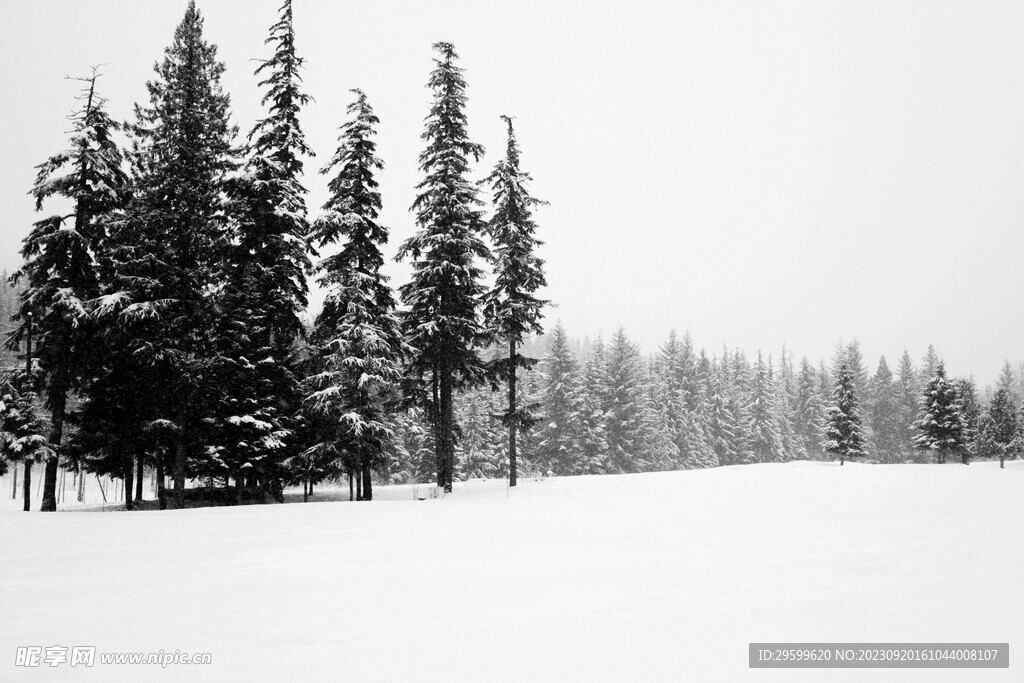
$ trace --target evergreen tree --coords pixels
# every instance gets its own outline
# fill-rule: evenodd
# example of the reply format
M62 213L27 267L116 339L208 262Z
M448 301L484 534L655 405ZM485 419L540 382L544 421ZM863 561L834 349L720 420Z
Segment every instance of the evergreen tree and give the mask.
M936 373L925 388L922 398L920 416L914 427L919 431L914 444L918 449L935 453L937 463L945 463L948 456L960 456L967 465L967 457L965 437L965 425L956 388L946 377L943 362L939 361L936 366Z
M978 455L981 414L981 406L978 399L973 379L961 378L953 382L964 424L964 446L965 450L964 457L969 459Z
M490 255L480 235L484 227L477 187L467 179L470 157L478 161L484 148L470 141L466 129L466 85L462 69L454 65L457 56L451 43L438 43L433 46L439 54L428 84L434 95L423 138L428 145L418 158L425 177L417 187L420 192L413 205L419 230L400 247L398 259L412 257L412 279L399 290L407 310L402 322L407 342L415 349L409 364L409 372L416 385L411 390L414 399L427 408L435 433L438 485L451 492L457 429L453 396L458 388L479 383L484 367L476 349L487 337L478 315L480 301L484 291L482 270L474 260Z
M897 411L900 437L899 442L900 458L904 460L917 457L920 452L915 450L915 432L912 426L918 416L920 392L918 388L918 374L908 352L904 350L898 365L897 402Z
M502 116L507 125L506 157L499 162L487 180L491 185L494 197L494 214L486 226L493 243L492 259L495 275L495 286L484 296L484 315L488 326L496 337L507 345L509 354L493 363L493 370L508 386L508 405L502 416L502 424L508 429L509 485L515 487L517 479L516 456L516 437L518 432L528 430L536 421L530 406L516 407L516 377L518 369L530 370L537 361L518 352L526 335L542 333L542 309L548 302L535 297L536 290L546 285L542 260L536 256L535 249L541 244L534 235L537 226L532 216L534 208L545 203L529 195L530 175L520 169L520 152L510 117Z
M548 352L543 362L543 387L542 399L544 410L542 424L537 433L538 444L537 455L540 466L559 475L574 474L580 457L580 385L576 360L572 351L564 327L558 321L549 340Z
M823 457L821 446L824 436L825 414L825 402L820 390L819 380L816 373L805 356L801 362L800 371L796 379L796 391L794 413L794 429L799 449L803 457L817 461Z
M0 463L7 461L23 463L23 511L30 512L31 496L31 476L34 464L51 460L55 455L46 434L48 430L45 420L40 416L37 407L39 400L37 389L40 379L38 369L34 368L6 373L0 378L0 443Z
M216 58L216 48L203 39L203 18L191 1L162 62L155 66L157 78L148 83L150 103L147 108L136 106L137 122L133 129L137 139L133 155L134 193L124 213L110 222L108 245L101 257L105 286L96 310L105 338L103 366L90 393L102 397L134 397L142 392L149 405L147 426L164 430L172 438L175 490L183 490L186 477L200 469L207 460L200 430L209 413L204 397L205 383L216 356L210 340L219 309L216 293L222 280L221 257L228 240L223 197L226 176L236 167L232 141L236 131L229 123L229 99L219 84L225 67ZM110 412L122 409L122 398L115 405L93 407ZM125 386L126 380L138 387Z
M307 304L306 272L310 269L309 225L305 200L306 190L301 183L304 156L314 156L306 142L297 117L311 98L301 91L303 59L297 55L291 0L285 0L265 42L275 48L271 58L261 61L255 72L265 92L261 102L269 111L250 131L244 173L230 184L235 240L227 255L228 267L226 289L221 302L225 314L222 318L219 373L225 390L218 398L216 425L224 468L249 485L261 479L275 481L281 477L283 460L297 452L296 432L302 423L293 418L301 397L294 346L305 331L300 317ZM307 457L304 462L311 482L330 468Z
M24 241L21 253L25 264L11 277L15 283L22 278L27 282L15 318L22 323L9 339L14 346L31 334L36 334L36 355L45 385L46 405L50 413L49 451L53 456L46 461L41 511L55 511L58 467L70 391L81 388L94 355L94 330L86 307L98 295L100 287L96 253L106 235L101 218L121 204L127 183L122 153L113 136L121 127L109 117L95 86L99 74L95 71L85 81L80 108L69 116L73 128L67 151L54 155L38 166L38 175L31 191L38 212L46 200L54 196L71 201L73 208L71 215L54 215L37 222Z
M1001 468L1005 467L1005 460L1017 458L1023 446L1021 418L1018 406L1012 390L1012 374L1008 383L1002 379L991 401L983 421L980 440L982 453L999 457Z
M620 327L612 338L607 359L607 394L605 435L608 446L608 468L610 472L627 473L644 471L645 466L645 455L642 451L642 428L643 372L638 349L629 339L624 329Z
M756 462L783 462L786 458L778 420L774 383L760 354L754 371L748 403L749 417L750 448Z
M579 474L603 474L609 471L608 414L605 407L609 404L608 391L608 377L606 367L606 356L603 340L598 336L584 367L579 403L580 433L580 457L573 471Z
M892 374L883 355L871 383L871 392L873 399L869 415L872 431L872 442L875 456L879 462L888 463L902 462L903 454L903 443L905 424L902 420L899 402L899 386L894 383Z
M845 365L841 365L839 371L833 396L834 403L828 408L828 421L825 433L824 451L840 458L840 465L844 464L846 459L865 456L864 442L861 432L861 424L860 411L855 391L855 383L853 375Z
M375 155L374 129L378 121L363 93L356 89L356 101L348 107L353 119L342 127L340 146L324 172L337 171L329 186L332 196L324 206L325 214L314 223L313 235L321 249L342 242L341 251L324 259L319 265L320 282L329 292L312 337L320 360L318 372L307 380L312 393L305 399L308 407L334 424L325 441L355 456L362 479L363 500L372 500L371 472L382 467L392 433L386 418L401 380L401 363L405 353L394 297L381 270L384 261L380 247L388 241L388 230L377 221L382 204L375 175L384 165Z
M710 396L708 401L709 423L709 440L716 455L718 463L723 466L742 463L741 454L745 450L738 435L739 429L736 418L732 411L733 401L729 399L730 385L724 368L719 368L714 374L712 379Z

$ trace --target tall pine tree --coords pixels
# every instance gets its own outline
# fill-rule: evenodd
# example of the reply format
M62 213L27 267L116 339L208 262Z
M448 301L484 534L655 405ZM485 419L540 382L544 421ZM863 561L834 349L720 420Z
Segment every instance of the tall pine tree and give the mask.
M841 363L839 370L833 395L833 403L828 410L828 421L825 432L824 450L840 459L840 465L844 464L846 459L866 456L864 441L861 431L861 423L860 410L855 388L855 378L846 365Z
M449 493L452 489L457 424L455 418L455 391L481 382L485 368L477 348L488 339L479 314L481 298L484 293L483 272L476 260L490 256L481 234L484 228L477 186L468 179L470 157L478 162L484 147L470 141L466 128L466 83L453 46L443 42L433 45L439 55L427 86L435 93L422 138L428 143L418 160L425 177L417 186L419 193L412 205L419 231L401 245L397 258L413 260L411 280L400 288L401 299L407 308L402 322L406 340L415 350L408 365L414 399L426 408L435 432L437 484Z
M38 166L38 174L31 192L39 211L47 199L54 196L72 201L73 209L69 215L54 215L37 222L23 243L24 264L12 277L15 282L24 277L26 285L16 317L22 323L9 340L14 345L35 333L36 355L45 384L46 406L50 412L49 450L54 455L46 461L41 511L55 511L58 467L70 391L81 388L96 357L95 350L97 342L88 307L100 291L100 275L95 256L106 235L102 218L123 203L127 182L122 152L113 137L120 127L105 111L104 101L96 91L97 71L82 80L86 84L79 100L82 106L71 115L72 131L67 150L53 156Z
M392 292L380 270L384 263L381 248L388 240L388 229L377 222L382 203L375 174L384 167L375 154L375 127L378 122L363 92L355 89L356 100L347 109L354 118L341 128L341 144L323 173L336 172L329 185L332 195L324 207L325 214L314 223L313 234L321 249L342 242L341 251L324 259L318 266L321 284L328 290L323 312L318 316L312 337L320 359L319 371L307 380L312 391L305 401L311 410L330 423L327 446L355 454L362 479L362 500L372 500L371 472L384 466L386 452L393 435L386 417L396 397L405 349Z
M486 294L483 308L486 323L496 338L508 347L508 355L494 362L493 369L497 376L506 382L508 390L508 404L501 421L508 431L509 485L514 487L517 481L516 438L518 433L531 427L536 420L530 406L516 406L516 376L519 368L528 371L538 362L518 352L526 335L542 333L542 309L548 302L537 297L535 292L546 284L542 261L536 254L536 248L542 243L535 238L536 224L532 216L534 208L545 203L529 195L530 175L520 169L520 153L511 118L503 115L507 128L506 156L497 165L486 181L491 185L494 198L494 214L486 226L493 243L492 259L495 276L495 286Z

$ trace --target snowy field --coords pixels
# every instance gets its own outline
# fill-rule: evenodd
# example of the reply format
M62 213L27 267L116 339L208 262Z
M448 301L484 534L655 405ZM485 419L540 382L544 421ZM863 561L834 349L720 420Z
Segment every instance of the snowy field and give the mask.
M416 501L429 487L380 487L373 503L330 502L124 514L23 514L13 507L8 487L0 513L0 680L178 680L565 681L569 680L762 681L1024 681L1024 462L1007 465L883 466L797 463L643 475L527 480L509 496L503 481L461 483L450 498ZM1010 670L748 670L746 645L750 642L1010 642ZM210 652L213 664L15 668L17 645L95 645L98 652ZM317 501L348 494L318 491Z

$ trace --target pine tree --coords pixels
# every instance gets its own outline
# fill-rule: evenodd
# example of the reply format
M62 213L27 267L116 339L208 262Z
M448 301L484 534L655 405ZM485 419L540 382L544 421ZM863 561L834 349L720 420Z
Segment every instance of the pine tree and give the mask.
M786 459L782 437L779 427L774 383L760 354L754 371L748 403L749 417L749 432L751 436L750 446L755 462L782 462Z
M235 241L227 251L227 275L221 305L225 313L221 320L218 373L226 390L215 398L219 404L214 426L224 469L237 477L240 486L264 481L275 482L283 476L283 461L298 452L296 433L302 423L293 417L301 398L294 345L304 332L301 315L307 304L306 272L310 269L309 225L302 177L304 157L313 156L299 124L299 112L312 99L301 90L303 59L297 55L291 0L285 0L264 44L275 47L271 59L262 60L255 71L265 92L262 101L269 113L250 130L244 172L230 184ZM303 461L309 481L326 474L327 464L307 457Z
M1008 362L1004 369L1004 373L989 405L982 423L980 439L980 448L984 454L999 457L1001 469L1005 467L1005 460L1017 458L1024 445L1020 412L1012 388L1013 377Z
M824 451L840 458L840 465L844 464L847 458L865 457L864 441L861 432L861 424L860 411L855 390L855 381L853 375L845 365L840 365L833 397L833 403L828 410L828 421L825 433Z
M875 455L879 462L888 463L901 462L903 455L903 442L905 426L901 415L899 401L899 386L893 382L893 376L883 355L880 360L875 374L871 382L871 392L873 399L869 415L872 431L872 443Z
M173 443L174 489L183 490L186 477L208 460L201 436L202 422L209 414L204 399L205 381L216 353L209 342L219 310L215 296L222 279L221 258L228 240L223 195L227 175L236 167L232 141L236 132L229 122L229 99L219 84L225 67L216 58L216 47L203 39L203 18L191 1L162 62L155 66L157 78L148 83L150 103L147 109L136 105L135 146L132 157L134 193L123 214L110 222L108 247L101 256L105 287L96 310L106 341L103 368L95 380L97 396L143 398L151 405L146 426L166 432ZM121 400L115 405L93 407L113 412L121 408Z
M804 356L796 382L796 391L794 413L794 429L799 447L804 457L813 460L819 460L824 456L820 445L824 438L825 414L825 400L821 393L817 373Z
M606 367L606 356L603 340L599 336L591 350L584 367L579 401L580 433L580 458L574 468L574 473L583 474L603 474L609 471L609 445L607 436L608 416L605 407L609 404L608 391L608 377Z
M558 321L550 337L547 354L543 361L543 388L542 401L544 409L541 425L537 432L538 443L537 456L541 467L552 470L557 475L573 474L580 458L580 385L576 360L572 351L564 327Z
M535 297L536 290L546 285L543 269L544 262L534 252L542 243L534 236L537 227L532 215L534 208L545 203L531 196L527 188L532 179L529 174L520 169L520 153L510 116L502 116L507 125L506 157L498 163L486 182L490 183L494 198L494 213L486 227L493 242L492 259L495 276L495 286L485 295L483 311L486 323L496 338L508 345L509 355L494 362L492 369L508 386L508 405L502 416L502 424L508 429L509 485L515 487L517 478L516 457L516 435L528 429L537 421L530 406L516 407L516 376L519 369L529 371L537 361L518 352L526 335L542 333L542 310L548 302Z
M709 402L709 440L716 455L718 463L723 466L738 464L742 461L741 454L745 448L739 443L737 420L732 410L732 403L729 398L730 385L724 368L719 368L714 374L712 381Z
M981 414L981 409L973 379L961 378L953 383L964 424L963 436L964 440L964 451L963 455L965 462L978 455Z
M642 451L642 417L641 404L643 397L642 367L638 349L629 339L624 329L620 326L612 338L607 358L607 393L605 437L608 445L608 467L610 472L627 473L644 471L645 466L645 455Z
M23 511L29 512L31 503L31 474L35 463L48 462L56 456L46 435L48 425L38 412L39 399L37 389L41 379L39 372L29 357L26 369L7 373L0 377L0 451L1 461L23 462Z
M381 248L388 240L388 229L377 222L382 203L375 175L384 165L375 155L375 127L378 122L363 92L355 89L356 101L347 109L354 118L341 128L340 146L323 173L337 171L329 186L332 196L324 206L325 214L314 223L313 235L321 249L342 242L341 251L324 259L318 266L321 284L329 291L322 312L317 319L312 338L319 357L319 371L306 381L311 391L305 402L311 411L328 419L334 426L326 440L338 450L354 454L362 480L362 500L372 500L371 472L384 466L386 450L393 435L386 418L397 394L405 352L394 297L381 268L384 263Z
M466 129L466 83L453 46L447 42L433 45L438 54L428 85L435 93L423 136L428 145L419 157L420 169L426 176L417 187L420 192L413 205L419 230L400 247L398 259L412 258L412 279L400 288L401 298L407 309L402 322L406 340L415 350L409 364L409 373L416 384L412 391L415 400L427 408L435 433L438 485L451 492L457 430L454 399L456 389L480 382L484 366L477 349L487 336L478 314L484 289L482 269L474 261L490 255L480 235L484 227L477 187L467 179L470 157L478 161L484 147L470 141Z
M929 383L936 376L937 368L941 361L933 345L929 344L919 372L919 395Z
M936 374L929 382L923 393L920 416L914 427L919 431L914 444L920 450L933 452L938 463L945 463L948 456L961 456L965 465L967 458L965 435L965 424L955 386L946 378L944 365L940 359L936 366Z
M54 215L37 222L22 244L23 266L11 277L14 283L23 278L27 282L15 318L22 323L9 340L15 346L33 332L36 336L36 355L45 385L46 405L50 413L49 451L54 455L46 461L41 511L55 511L58 467L70 391L81 388L87 377L87 369L95 359L95 332L88 310L89 302L99 294L100 285L96 254L106 234L101 218L121 204L127 183L122 152L112 136L121 128L105 111L104 101L96 91L97 70L82 80L86 85L79 99L81 107L69 116L73 126L68 149L37 165L38 173L32 192L38 212L46 200L55 196L71 201L73 208L71 215Z
M916 419L919 408L919 398L921 394L918 388L918 374L908 352L904 350L898 365L897 404L897 411L900 437L899 442L900 457L904 460L917 457L916 454L921 452L915 450L915 432L912 426Z

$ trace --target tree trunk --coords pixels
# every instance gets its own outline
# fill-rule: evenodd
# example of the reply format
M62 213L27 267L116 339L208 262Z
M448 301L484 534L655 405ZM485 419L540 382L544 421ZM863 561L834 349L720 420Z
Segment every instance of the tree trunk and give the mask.
M125 506L125 511L130 511L134 509L133 499L131 494L132 484L134 476L134 471L133 467L134 459L129 457L126 462L126 468L123 477L123 486Z
M434 445L437 474L436 479L438 488L444 486L444 475L445 471L444 466L443 444L440 410L439 372L436 362L432 372L432 402L429 416L434 438Z
M187 448L186 444L187 430L186 419L183 412L179 412L178 419L179 432L175 441L174 485L174 489L177 496L184 489L185 484L187 461Z
M51 387L50 401L52 406L51 411L51 427L49 437L50 447L53 451L53 455L47 459L44 472L43 493L40 509L42 511L56 511L56 489L60 451L66 411L67 395L65 388L58 384Z
M363 500L368 501L372 501L372 490L371 469L368 467L364 467L363 472Z
M13 466L12 481L12 500L17 499L17 488L18 466L16 461Z
M453 379L446 360L442 360L439 376L440 392L439 418L440 438L439 450L441 454L442 481L438 483L446 493L452 493L452 488L454 461L454 424L455 426L453 395Z
M360 501L364 500L363 475L362 470L356 470L355 476L356 482L356 500Z
M76 497L78 502L80 503L84 502L85 486L85 472L80 468L76 474L77 488Z
M143 499L144 469L144 454L140 453L137 457L137 461L136 466L137 470L136 475L134 499L141 502Z
M510 419L508 427L509 433L509 487L517 486L517 469L516 436L517 429L516 416L516 369L515 365L516 345L515 340L510 340L509 345L510 350L509 360L510 364L508 382L508 390L509 412Z
M348 476L348 482L350 494L350 502L354 500L354 489L353 474L350 469L347 474Z
M24 511L30 511L31 491L31 480L32 464L30 460L26 460L24 467L23 494L24 503L23 508Z
M165 486L165 479L163 465L163 460L158 453L156 468L157 495L159 503L159 509L164 511L167 507L166 493Z
M303 502L308 502L308 497L309 483L307 478L303 478Z
M844 466L844 462L845 460L844 456L841 456L840 461L840 465L843 466Z
M1004 456L1000 456L1000 468L1003 469L1005 468L1005 460Z

